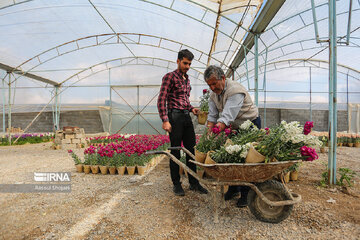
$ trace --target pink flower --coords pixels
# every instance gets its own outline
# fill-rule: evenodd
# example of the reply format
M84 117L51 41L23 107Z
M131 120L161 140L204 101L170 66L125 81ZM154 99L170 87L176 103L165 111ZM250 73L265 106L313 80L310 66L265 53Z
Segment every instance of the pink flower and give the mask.
M231 132L231 128L226 128L224 131L226 135L226 136L230 135L232 131Z
M270 132L270 129L269 128L265 128L266 134L267 136Z
M212 128L212 132L215 134L219 134L221 132L219 127L216 126L216 125Z
M73 151L72 150L68 150L68 152L70 155Z
M209 91L207 89L203 89L203 94L205 94Z
M313 122L307 121L304 126L304 135L308 135L311 131L311 130L313 127Z
M315 150L315 149L307 147L308 146L304 146L300 148L301 154L301 155L305 157L308 156L305 160L308 161L312 161L319 158L318 157L318 156Z

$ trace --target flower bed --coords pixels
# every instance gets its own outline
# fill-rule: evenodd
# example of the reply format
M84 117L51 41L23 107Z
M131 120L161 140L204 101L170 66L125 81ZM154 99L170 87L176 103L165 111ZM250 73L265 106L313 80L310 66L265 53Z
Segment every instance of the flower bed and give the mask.
M20 145L26 144L28 143L33 144L37 143L48 142L52 140L54 138L54 134L52 133L40 134L32 133L34 134L28 133L24 134L20 134L22 135L16 134L12 135L11 138L12 145ZM0 146L8 146L9 144L8 135L7 135L0 138ZM13 141L14 141L19 137L20 135L20 137L16 143L14 144Z
M102 143L97 142L93 144L100 145L98 146L91 145L84 150L84 159L80 159L72 150L68 151L75 163L75 165L103 166L117 168L126 166L128 169L127 173L130 173L130 168L137 166L139 172L141 167L145 167L152 163L153 156L143 154L147 151L156 150L166 150L170 141L168 136L162 135L120 135L116 134L111 136L95 138L95 141L101 141ZM117 173L121 174L119 168ZM109 144L105 142L109 140ZM103 173L107 171L105 169Z

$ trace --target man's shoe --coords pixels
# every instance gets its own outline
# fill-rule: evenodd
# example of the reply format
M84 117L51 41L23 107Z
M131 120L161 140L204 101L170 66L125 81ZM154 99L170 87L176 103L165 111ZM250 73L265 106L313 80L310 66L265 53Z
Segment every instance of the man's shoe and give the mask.
M174 195L181 196L185 196L185 193L181 185L182 184L177 184L179 185L174 185L173 188L173 192L176 194Z
M236 195L239 193L233 189L228 188L230 189L225 193L224 197L225 201L227 201L231 199Z
M190 185L190 190L195 191L196 191L202 194L206 194L208 193L207 189L206 189L199 184L193 184L195 185Z
M238 208L242 208L247 207L248 203L247 202L247 198L243 197L245 198L242 197L240 198L239 198L236 205Z

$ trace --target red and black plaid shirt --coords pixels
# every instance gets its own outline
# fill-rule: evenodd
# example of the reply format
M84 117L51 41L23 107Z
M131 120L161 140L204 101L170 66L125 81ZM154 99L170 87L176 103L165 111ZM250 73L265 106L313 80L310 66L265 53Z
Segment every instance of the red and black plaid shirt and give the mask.
M157 103L159 114L163 122L168 121L168 109L176 108L177 109L187 110L191 111L193 108L189 100L191 88L187 73L185 76L185 80L183 79L182 74L179 70L175 70L175 71L167 73L163 78Z

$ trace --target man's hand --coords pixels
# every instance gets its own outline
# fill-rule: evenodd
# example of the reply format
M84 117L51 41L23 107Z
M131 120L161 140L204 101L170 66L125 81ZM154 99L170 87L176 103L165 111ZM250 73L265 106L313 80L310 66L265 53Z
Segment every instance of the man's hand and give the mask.
M194 115L198 115L199 111L199 109L198 108L194 108L193 107L192 112Z
M172 129L171 124L167 121L166 121L162 123L162 128L166 131L170 133Z
M212 129L215 125L215 123L213 122L208 121L207 123L208 133L210 133Z
M215 125L221 130L219 131L223 131L226 127L226 125L224 123L220 122L219 122Z

